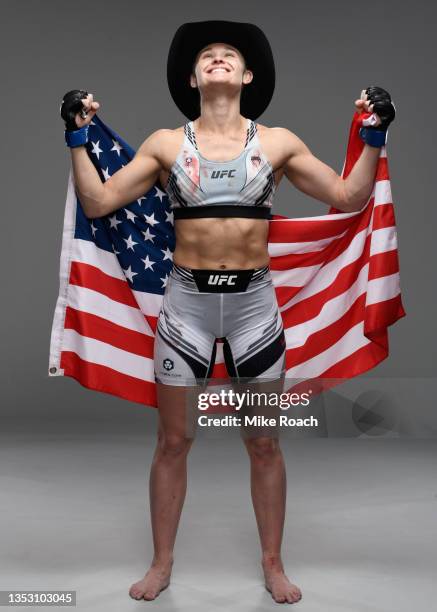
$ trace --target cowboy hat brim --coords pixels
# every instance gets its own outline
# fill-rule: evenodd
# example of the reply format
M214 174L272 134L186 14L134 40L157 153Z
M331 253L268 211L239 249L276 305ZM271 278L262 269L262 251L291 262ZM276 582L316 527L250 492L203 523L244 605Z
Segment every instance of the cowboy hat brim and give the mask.
M272 50L268 40L260 28L254 24L228 21L205 21L186 23L179 27L174 36L170 46L167 64L167 78L170 92L174 101L181 112L192 121L200 115L200 97L198 89L190 86L190 76L195 59L199 51L210 43L219 42L230 44L239 50L245 59L247 68L253 72L252 82L243 86L240 103L240 110L242 115L254 120L262 114L270 102L275 88L275 68Z

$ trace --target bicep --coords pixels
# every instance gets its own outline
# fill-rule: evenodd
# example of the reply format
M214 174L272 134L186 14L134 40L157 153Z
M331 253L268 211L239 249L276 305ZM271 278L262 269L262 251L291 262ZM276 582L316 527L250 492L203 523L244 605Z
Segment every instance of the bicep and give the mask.
M159 137L156 132L143 143L131 161L111 176L105 183L105 189L102 207L104 210L103 214L107 214L122 207L144 195L154 184L157 180L161 169L161 164L157 155L157 141Z
M333 169L313 155L309 149L298 137L293 135L294 139L292 151L284 167L284 171L287 177L294 186L304 193L331 206L338 207L342 201L343 185L343 180Z

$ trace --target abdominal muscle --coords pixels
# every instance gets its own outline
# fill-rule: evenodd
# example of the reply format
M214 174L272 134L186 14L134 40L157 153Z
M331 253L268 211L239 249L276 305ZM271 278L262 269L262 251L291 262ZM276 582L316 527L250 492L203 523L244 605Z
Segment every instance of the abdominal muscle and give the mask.
M231 217L225 218L215 218L179 219L175 221L176 246L173 256L173 262L181 266L197 269L249 269L262 267L269 264L269 256L267 244L269 220Z
M269 221L265 219L256 219L236 217L216 217L208 218L176 219L175 224L176 246L173 256L173 262L181 266L197 269L249 269L263 267L269 264L268 241ZM162 169L159 177L161 185L166 187L169 176L169 171L180 149L184 135L183 126L174 130L169 130L170 137L163 148ZM274 173L277 187L282 176L282 161L278 156L273 131L258 124L260 140L262 138L262 146L273 166L278 168ZM209 160L217 156L232 157L238 154L237 148L226 152L207 149L205 153Z

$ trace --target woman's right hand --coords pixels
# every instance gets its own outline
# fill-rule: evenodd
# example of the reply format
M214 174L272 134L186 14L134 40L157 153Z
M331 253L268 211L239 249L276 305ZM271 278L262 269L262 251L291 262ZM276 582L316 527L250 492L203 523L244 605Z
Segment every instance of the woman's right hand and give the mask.
M65 123L65 127L67 131L75 131L87 125L89 125L100 106L98 102L93 100L93 95L83 90L72 90L64 95L60 110L61 115Z

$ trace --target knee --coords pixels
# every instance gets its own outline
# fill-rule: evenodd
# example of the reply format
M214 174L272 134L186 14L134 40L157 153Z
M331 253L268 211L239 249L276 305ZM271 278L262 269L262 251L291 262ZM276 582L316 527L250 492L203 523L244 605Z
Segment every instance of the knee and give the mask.
M158 437L157 451L161 458L171 459L172 458L179 458L184 456L188 453L193 440L182 435L172 434L165 434Z
M277 459L280 453L279 443L277 439L268 437L258 437L256 438L251 438L245 441L246 447L251 460L262 463L262 464L269 463Z

